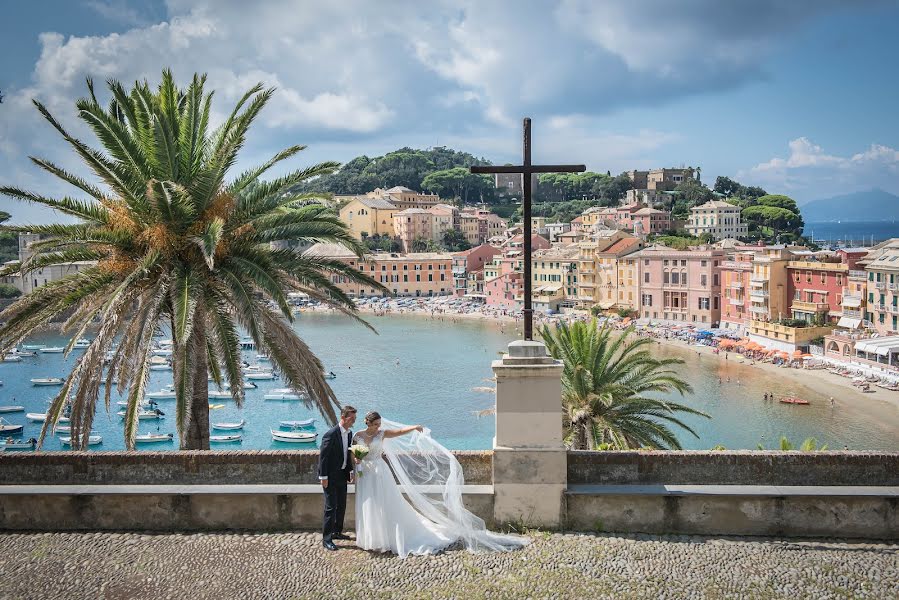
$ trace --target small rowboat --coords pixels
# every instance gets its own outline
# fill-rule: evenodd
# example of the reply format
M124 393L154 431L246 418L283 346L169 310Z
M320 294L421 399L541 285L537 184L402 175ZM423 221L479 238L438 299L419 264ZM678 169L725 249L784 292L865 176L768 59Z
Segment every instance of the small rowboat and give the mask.
M54 377L47 378L33 378L29 380L35 386L59 386L63 385L64 381L62 378Z
M24 406L12 405L8 405L4 406L0 406L0 413L4 413L19 412L24 411Z
M146 434L139 434L135 436L135 443L152 443L169 442L173 440L173 433L164 434L148 433Z
M218 430L242 430L245 424L245 420L242 420L238 422L229 422L213 423L211 428Z
M308 418L310 419L298 420L284 420L279 422L280 427L285 428L292 429L308 427L314 426L316 418Z
M89 435L88 446L102 444L102 437L98 435ZM71 445L71 436L60 437L60 442L65 445Z
M10 435L14 435L21 434L23 431L24 425L18 425L7 422L5 419L0 418L0 434Z
M211 435L209 438L210 443L224 443L239 442L242 438L242 434L233 434L229 435Z
M209 403L209 409L221 409L225 407L225 405L223 404L217 404Z
M810 403L809 401L793 397L784 397L779 400L780 403L790 404L803 405L809 405Z
M65 349L64 347L44 347L40 349L41 354L42 353L62 353L66 350Z
M26 418L33 422L44 422L47 417L47 413L26 413ZM69 423L70 419L67 417L60 417L57 423Z
M317 433L308 433L304 432L271 430L273 440L282 442L293 443L314 443L317 438Z
M33 449L36 447L37 441L34 437L28 440L14 440L10 438L0 442L0 450L24 449Z

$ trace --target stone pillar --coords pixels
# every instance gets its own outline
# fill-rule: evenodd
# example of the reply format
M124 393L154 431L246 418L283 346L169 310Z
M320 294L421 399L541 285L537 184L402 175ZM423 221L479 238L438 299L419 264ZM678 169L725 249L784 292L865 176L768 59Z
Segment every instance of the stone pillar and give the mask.
M567 484L567 454L562 442L561 382L562 363L548 356L544 343L535 341L516 341L509 344L508 353L491 365L496 379L496 433L493 446L494 519L497 524L515 523L556 529L562 525L562 496Z

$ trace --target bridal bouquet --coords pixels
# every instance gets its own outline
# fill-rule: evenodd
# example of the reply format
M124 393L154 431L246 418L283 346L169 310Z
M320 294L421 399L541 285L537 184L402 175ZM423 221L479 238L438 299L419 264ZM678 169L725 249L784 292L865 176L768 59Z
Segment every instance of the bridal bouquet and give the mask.
M350 446L349 450L358 461L360 461L366 457L369 453L369 449L367 446L359 444L355 444ZM362 472L361 464L356 466L357 477L361 477L363 473Z

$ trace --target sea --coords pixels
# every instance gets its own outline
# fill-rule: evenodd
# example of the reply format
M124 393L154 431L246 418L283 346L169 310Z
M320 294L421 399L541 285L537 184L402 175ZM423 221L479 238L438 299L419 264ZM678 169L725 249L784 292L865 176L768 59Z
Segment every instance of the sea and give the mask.
M899 222L889 221L828 221L824 222L809 222L805 224L803 234L817 241L820 240L829 245L850 247L855 246L868 246L895 237L899 237Z
M332 386L341 403L354 405L361 415L374 409L390 420L429 427L436 438L451 449L491 449L495 417L477 415L494 404L491 364L520 333L514 325L449 318L443 320L414 315L364 316L376 333L340 314L304 313L296 319L295 330L322 359L325 369L337 373ZM710 414L712 419L690 416L682 417L699 437L675 429L684 449L708 449L720 444L730 449L755 449L759 444L772 449L783 435L797 444L809 436L832 448L899 451L899 412L874 396L897 393L879 389L866 405L830 407L829 400L800 382L733 360L723 362L708 354L698 355L692 347L653 346L659 356L680 358L686 362L679 370L696 392L683 398L674 393L667 396ZM263 401L264 391L285 385L279 381L260 381L258 390L248 390L244 406L239 410L231 400L210 399L218 407L210 411L212 423L246 419L242 442L216 446L220 449L298 449L315 447L272 441L271 429L278 429L279 420L317 418L314 431L321 434L328 428L321 416L298 401ZM18 363L0 363L0 405L22 404L28 412L44 412L56 388L33 387L30 378L65 376L77 357L64 358L59 354L41 354ZM123 450L123 427L114 396L109 412L100 402L93 427L103 440L96 450ZM159 407L166 415L159 421L141 421L139 432L175 433L174 400L159 400ZM810 406L794 406L763 401L765 392L808 398ZM41 424L26 421L24 412L1 415L9 422L25 424L24 438L37 437ZM158 390L173 380L171 372L152 372L149 390ZM177 450L177 442L139 445L138 450ZM66 340L49 333L28 342L54 345ZM46 440L45 450L65 449L56 434ZM246 351L244 359L255 363L255 352Z

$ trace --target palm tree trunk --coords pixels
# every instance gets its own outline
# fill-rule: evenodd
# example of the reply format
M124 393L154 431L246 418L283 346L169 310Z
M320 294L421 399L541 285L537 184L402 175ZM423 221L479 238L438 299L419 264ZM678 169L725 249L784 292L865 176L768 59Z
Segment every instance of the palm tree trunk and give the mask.
M201 319L194 328L191 337L191 352L194 363L193 382L193 392L189 409L190 415L188 427L184 437L184 450L206 450L210 449L209 440L209 417L208 374L207 358L205 334Z

